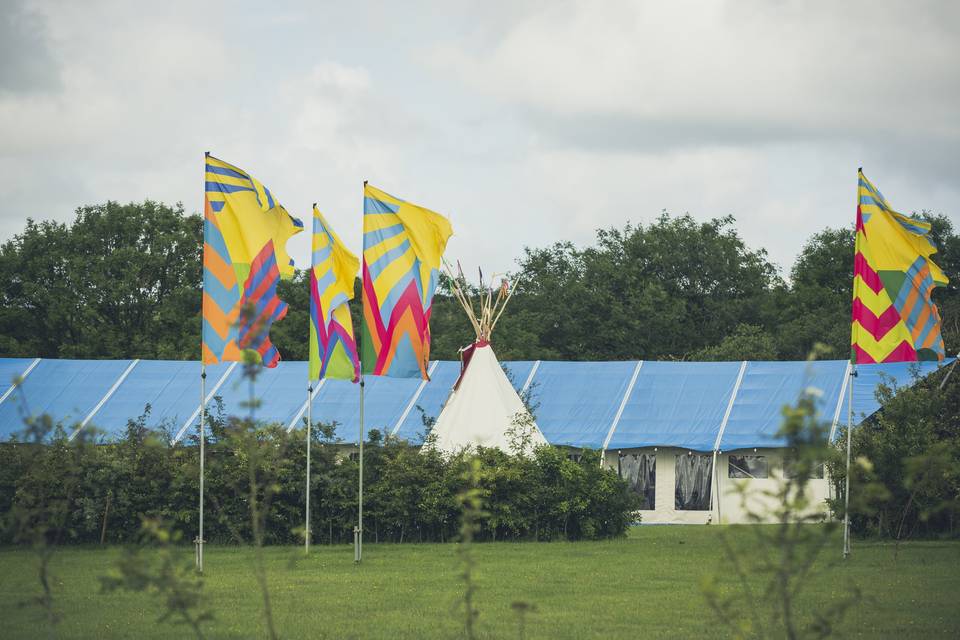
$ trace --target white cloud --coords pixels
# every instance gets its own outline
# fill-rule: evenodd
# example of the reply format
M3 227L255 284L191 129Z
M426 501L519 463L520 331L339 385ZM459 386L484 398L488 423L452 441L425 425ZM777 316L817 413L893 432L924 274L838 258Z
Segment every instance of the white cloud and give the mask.
M903 210L930 208L954 215L960 194L960 122L953 114L960 95L960 43L953 32L958 10L950 3L895 4L764 2L729 3L567 2L495 2L482 8L429 3L323 6L291 1L280 8L239 3L38 2L29 9L41 19L28 31L50 63L35 74L45 89L4 90L0 100L0 239L22 230L25 217L69 219L75 206L113 199L183 201L189 211L201 209L201 156L205 149L248 170L269 186L292 212L306 218L314 200L356 252L360 247L360 192L362 180L451 216L456 233L448 252L469 270L510 268L524 245L539 246L558 240L591 243L594 228L653 220L662 209L706 218L735 213L742 236L788 268L804 239L822 228L851 222L855 168L860 165ZM290 244L301 266L308 258L306 233Z

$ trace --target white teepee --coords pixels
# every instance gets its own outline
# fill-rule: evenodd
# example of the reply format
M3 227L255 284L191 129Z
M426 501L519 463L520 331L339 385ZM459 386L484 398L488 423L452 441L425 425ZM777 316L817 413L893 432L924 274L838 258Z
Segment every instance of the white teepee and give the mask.
M461 373L431 432L435 438L434 446L443 452L453 452L473 446L495 447L509 453L529 453L532 448L548 443L498 362L489 341L494 327L512 294L512 288L507 280L503 280L494 299L492 286L484 289L481 274L480 313L475 312L473 302L465 293L464 280L461 272L458 279L451 275L453 292L467 313L475 330L476 342L461 351L462 364Z

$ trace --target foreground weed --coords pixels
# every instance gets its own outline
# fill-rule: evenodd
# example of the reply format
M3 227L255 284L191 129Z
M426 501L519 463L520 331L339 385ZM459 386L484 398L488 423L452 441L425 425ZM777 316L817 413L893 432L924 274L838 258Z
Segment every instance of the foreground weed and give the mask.
M187 625L198 639L204 638L200 625L213 620L213 615L204 605L202 597L203 579L194 571L193 562L177 545L183 536L178 532L172 532L160 520L144 518L142 522L141 545L127 549L110 574L100 578L102 593L110 593L117 590L157 593L164 599L164 611L157 622L172 622Z
M461 518L460 539L456 550L463 570L460 575L464 588L461 602L464 616L464 635L469 640L475 640L476 636L475 628L479 613L475 600L477 588L474 578L476 563L472 549L474 538L480 529L482 519L488 515L483 511L484 492L480 486L482 478L482 467L479 459L473 457L467 461L467 467L463 476L465 484L464 489L458 494L457 499L462 514Z
M7 536L14 544L30 545L36 560L36 572L40 593L19 603L23 607L37 606L41 609L49 638L55 638L61 615L55 605L53 585L55 580L50 571L51 562L59 546L73 535L72 506L82 488L87 445L95 435L93 428L81 429L78 425L70 429L70 435L47 415L36 416L30 415L27 400L18 381L14 381L19 393L21 419L25 427L17 440L10 445L19 449L19 455L24 459L26 472L19 480L16 500L1 521Z
M785 440L791 455L784 462L784 477L774 489L762 492L767 507L753 507L748 483L740 483L736 488L750 526L746 527L751 538L749 545L736 544L726 531L719 536L726 559L725 574L733 577L736 587L727 594L720 588L719 577L710 575L703 578L702 589L710 606L736 638L824 638L832 635L848 609L860 601L860 591L853 585L809 618L801 618L797 611L798 599L816 569L821 553L835 538L838 522L825 520L827 513L809 497L809 481L815 477L821 477L824 461L831 453L829 442L829 426L819 421L817 407L818 389L807 388L794 406L783 408L784 421L778 435Z

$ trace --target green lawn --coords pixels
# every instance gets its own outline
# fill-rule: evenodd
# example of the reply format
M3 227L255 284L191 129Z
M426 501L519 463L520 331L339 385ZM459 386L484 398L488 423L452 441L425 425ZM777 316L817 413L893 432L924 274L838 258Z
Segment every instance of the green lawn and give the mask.
M700 592L701 576L720 569L719 526L668 526L635 528L626 539L604 542L560 543L495 543L475 545L481 637L518 638L517 618L510 604L521 599L536 606L528 619L527 638L622 638L724 636ZM354 566L351 547L314 547L306 560L300 548L266 548L277 627L285 638L455 638L461 631L457 608L459 566L454 544L366 545L363 566ZM930 638L960 636L960 542L913 542L902 545L896 558L892 546L858 542L847 565L822 566L799 605L801 617L827 606L853 583L863 590L864 601L849 613L841 628L846 637ZM101 596L97 579L120 553L118 548L63 548L53 560L55 600L62 619L57 636L73 638L187 638L187 628L156 622L160 611L156 596L123 592ZM209 638L264 637L260 595L251 571L252 550L244 548L210 547L206 557L207 579L205 590L217 620L206 629ZM43 618L34 605L17 605L38 592L34 555L25 549L0 549L0 638L46 637ZM745 540L746 530L728 528L729 535Z

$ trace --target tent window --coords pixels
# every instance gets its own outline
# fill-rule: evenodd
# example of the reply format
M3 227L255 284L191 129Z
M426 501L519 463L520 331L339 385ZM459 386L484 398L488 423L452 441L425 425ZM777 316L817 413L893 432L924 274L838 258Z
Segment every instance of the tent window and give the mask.
M676 456L675 479L675 510L711 510L711 478L713 462L710 455L689 454Z
M730 454L728 464L728 477L741 479L745 478L762 479L768 478L768 466L766 456L742 455L736 456Z
M618 462L618 471L621 478L626 480L630 489L641 497L641 510L655 510L656 459L656 454L642 454L629 454L620 456Z

